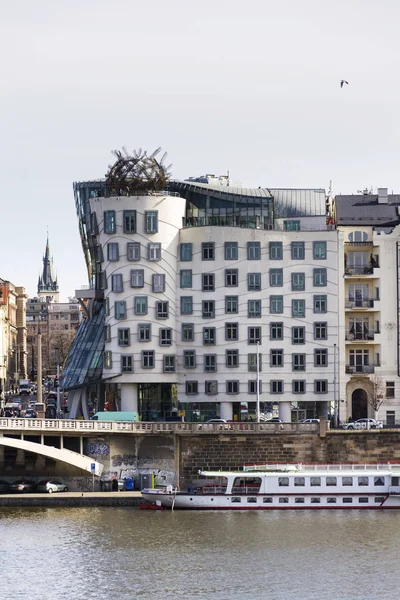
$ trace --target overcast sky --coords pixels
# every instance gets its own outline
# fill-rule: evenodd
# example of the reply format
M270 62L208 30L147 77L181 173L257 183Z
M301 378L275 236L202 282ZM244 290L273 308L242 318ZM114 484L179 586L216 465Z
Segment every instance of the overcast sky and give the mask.
M250 187L327 187L332 179L334 193L354 193L366 187L385 187L400 193L399 148L400 45L399 40L400 3L395 0L246 0L151 0L15 0L2 5L0 28L1 202L0 277L24 286L34 296L48 229L62 296L65 300L87 280L75 213L72 181L103 177L112 159L111 150L122 146L152 150L159 146L168 152L174 178L230 171L231 177ZM351 85L339 88L342 77Z

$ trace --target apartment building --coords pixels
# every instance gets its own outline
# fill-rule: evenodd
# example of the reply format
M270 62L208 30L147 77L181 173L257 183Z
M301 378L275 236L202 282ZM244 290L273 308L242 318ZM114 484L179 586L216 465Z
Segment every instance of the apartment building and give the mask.
M18 386L18 379L26 377L27 358L26 345L26 315L25 311L26 299L25 289L20 286L16 286L10 282L0 279L0 399L4 398L4 393Z

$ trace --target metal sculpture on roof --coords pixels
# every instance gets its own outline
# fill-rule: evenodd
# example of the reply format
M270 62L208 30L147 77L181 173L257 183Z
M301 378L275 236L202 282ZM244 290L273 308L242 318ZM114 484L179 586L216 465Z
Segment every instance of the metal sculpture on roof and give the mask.
M168 153L163 154L159 161L157 157L161 151L161 148L156 149L152 154L148 155L147 152L140 148L136 150L130 155L124 146L121 150L115 150L111 152L116 158L115 163L109 166L106 176L106 183L112 195L129 195L144 192L160 191L166 189L167 183L170 177L170 169L172 165L165 166L165 160Z

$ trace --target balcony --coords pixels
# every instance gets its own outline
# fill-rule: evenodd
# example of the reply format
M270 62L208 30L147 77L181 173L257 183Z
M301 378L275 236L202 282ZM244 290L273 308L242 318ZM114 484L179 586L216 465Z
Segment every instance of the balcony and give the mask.
M375 371L375 367L380 365L346 365L346 366L345 370L346 374L355 375L363 375L373 374Z
M345 308L356 309L364 309L373 308L374 306L374 299L359 299L349 298L345 300Z
M376 258L372 258L368 264L364 265L356 265L352 264L346 265L346 257L345 255L345 276L359 276L372 275L375 268L379 268L379 262Z
M366 331L362 332L351 330L347 330L345 336L346 341L356 342L359 341L373 341L375 336L376 335L374 334L379 332L370 331Z
M373 242L371 241L346 241L345 244L347 246L351 246L364 247L373 246Z
M104 291L99 289L97 289L92 285L83 285L77 290L75 290L75 296L76 298L85 299L102 299L104 296Z

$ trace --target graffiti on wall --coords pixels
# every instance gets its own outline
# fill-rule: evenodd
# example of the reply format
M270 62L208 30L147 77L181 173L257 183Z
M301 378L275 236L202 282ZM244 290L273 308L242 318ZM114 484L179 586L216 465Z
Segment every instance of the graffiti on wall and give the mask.
M109 445L102 441L90 440L84 441L84 454L89 455L96 455L105 456L109 455L110 450Z

